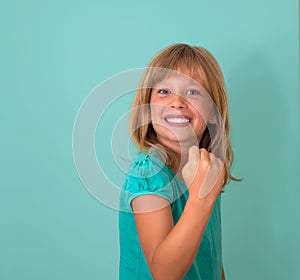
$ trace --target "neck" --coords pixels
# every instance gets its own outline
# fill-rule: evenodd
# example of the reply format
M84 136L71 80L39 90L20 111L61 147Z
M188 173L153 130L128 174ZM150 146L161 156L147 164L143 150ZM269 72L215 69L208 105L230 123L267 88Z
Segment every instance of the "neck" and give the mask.
M188 152L189 148L193 145L185 145L177 143L176 142L175 146L173 142L172 145L167 145L170 143L159 143L161 144L165 147L169 149L175 156L177 160L178 164L177 166L173 166L171 167L173 171L176 175L182 179L182 177L181 172L183 167L184 167L188 160Z

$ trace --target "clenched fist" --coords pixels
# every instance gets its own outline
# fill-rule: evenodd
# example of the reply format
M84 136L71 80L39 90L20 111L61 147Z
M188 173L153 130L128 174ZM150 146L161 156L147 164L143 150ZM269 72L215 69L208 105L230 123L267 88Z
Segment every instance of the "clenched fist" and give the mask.
M200 199L205 197L214 189L217 196L220 193L222 188L224 177L224 163L219 159L205 149L200 149L196 146L192 146L188 152L188 161L182 169L182 176L189 189L189 196L196 196Z

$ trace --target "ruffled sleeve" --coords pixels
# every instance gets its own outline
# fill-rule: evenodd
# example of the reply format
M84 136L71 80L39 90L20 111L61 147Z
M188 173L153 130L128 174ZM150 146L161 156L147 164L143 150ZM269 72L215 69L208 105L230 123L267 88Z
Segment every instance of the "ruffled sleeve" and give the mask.
M136 197L140 195L151 194L157 195L166 199L170 202L170 203L174 201L174 190L172 182L174 178L174 175L171 170L162 163L156 156L149 154L140 154L136 160L131 164L128 175L124 184L121 197L122 201L121 202L125 208L130 211L131 209L130 204L132 200Z

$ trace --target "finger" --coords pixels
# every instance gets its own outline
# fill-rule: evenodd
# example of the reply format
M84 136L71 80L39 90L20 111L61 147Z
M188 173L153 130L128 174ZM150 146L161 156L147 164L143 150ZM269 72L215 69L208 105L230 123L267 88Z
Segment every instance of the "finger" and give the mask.
M200 156L199 149L197 146L193 146L189 148L188 155L188 160L186 164L183 168L182 171L182 175L184 180L188 186L189 186L194 179L199 161Z
M222 171L222 168L220 168L219 162L215 155L211 153L208 154L210 161L209 167L203 182L200 189L199 196L200 199L206 197L213 189L215 187L219 186L219 178Z
M215 169L218 174L218 178L220 176L223 171L224 163L222 160L217 157L212 153L209 153L210 159L210 167L211 165L215 166Z
M200 156L199 149L198 147L194 145L195 146L190 147L188 153L188 161L192 163L198 163Z
M210 156L207 150L203 148L201 148L200 151L200 165L202 166L200 166L203 171L204 168L204 171L209 169L210 161Z

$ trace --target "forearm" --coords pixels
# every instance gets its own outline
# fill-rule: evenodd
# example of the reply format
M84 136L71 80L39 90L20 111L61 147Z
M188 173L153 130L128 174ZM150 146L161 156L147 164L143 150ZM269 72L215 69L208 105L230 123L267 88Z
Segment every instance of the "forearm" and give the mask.
M148 261L149 266L154 277L154 279L181 279L191 266L199 247L207 224L213 207L213 203L208 204L207 202L193 202L188 200L182 215L177 223L165 238L155 249L152 255Z
M174 227L173 223L171 207L165 205L166 200L153 195L149 195L141 196L133 200L132 205L134 212L145 212L141 214L135 213L136 224L140 240L148 265L155 280L166 279L182 279L192 264L197 253L215 202L221 191L224 175L224 169L219 161L213 155L208 153L205 149L201 149L201 159L199 153L196 159L192 158L196 151L189 149L189 161L182 170L182 175L188 187L189 197L186 203L184 211ZM214 182L214 186L205 197L199 198L199 194L202 187L210 186ZM162 207L152 207L145 209L145 205L161 205ZM207 181L207 178L217 178L217 182ZM200 160L195 171L195 160ZM190 168L197 175L191 176ZM154 211L148 211L152 209L158 209Z

